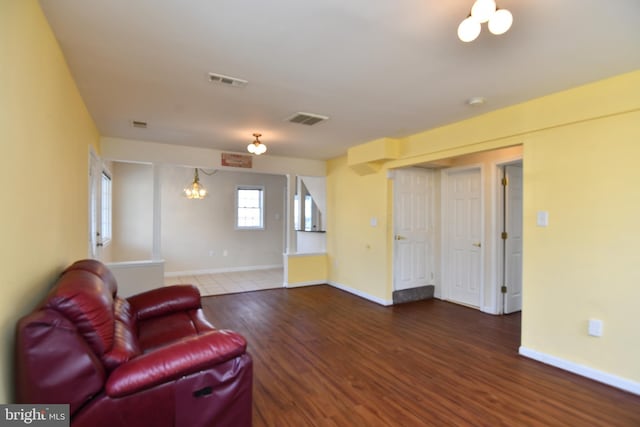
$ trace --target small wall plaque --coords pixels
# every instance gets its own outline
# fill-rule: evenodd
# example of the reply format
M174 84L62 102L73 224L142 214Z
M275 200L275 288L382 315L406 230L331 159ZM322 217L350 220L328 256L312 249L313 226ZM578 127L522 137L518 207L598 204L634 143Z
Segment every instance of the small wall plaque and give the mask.
M221 162L222 166L234 167L243 168L252 168L252 156L248 155L239 154L233 153L221 153Z

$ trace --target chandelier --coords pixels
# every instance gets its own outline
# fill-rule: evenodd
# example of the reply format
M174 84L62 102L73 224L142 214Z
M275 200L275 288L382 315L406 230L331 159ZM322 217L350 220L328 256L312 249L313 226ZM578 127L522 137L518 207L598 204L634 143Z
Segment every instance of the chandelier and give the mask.
M487 23L489 31L493 34L498 35L503 34L509 30L513 22L513 17L510 11L506 9L498 9L495 0L476 0L471 9L469 16L461 22L458 28L458 36L461 41L466 42L470 42L476 39L479 35L481 31L481 23Z
M199 179L198 170L199 169L195 168L194 180L188 187L184 188L183 192L188 199L201 199L205 198L207 194L207 190L200 184Z

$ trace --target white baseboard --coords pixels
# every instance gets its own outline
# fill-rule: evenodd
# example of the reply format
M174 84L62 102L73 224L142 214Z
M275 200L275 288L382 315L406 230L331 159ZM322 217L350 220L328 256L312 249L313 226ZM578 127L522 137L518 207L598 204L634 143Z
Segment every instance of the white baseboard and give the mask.
M387 300L373 296L361 291L339 283L331 281L327 282L332 286L373 302L384 306L388 306L393 305L393 300Z
M620 377L598 370L550 355L521 346L518 353L524 356L538 361L576 374L611 386L640 396L640 383Z
M283 287L289 288L293 288L310 286L321 285L327 284L327 281L309 281L307 282L303 282L289 283L285 282Z
M276 265L265 265L251 266L235 267L225 268L211 269L193 270L183 271L165 272L164 277L173 277L195 275L212 274L232 272L252 271L257 270L262 270L279 268L283 268L283 264L278 264Z

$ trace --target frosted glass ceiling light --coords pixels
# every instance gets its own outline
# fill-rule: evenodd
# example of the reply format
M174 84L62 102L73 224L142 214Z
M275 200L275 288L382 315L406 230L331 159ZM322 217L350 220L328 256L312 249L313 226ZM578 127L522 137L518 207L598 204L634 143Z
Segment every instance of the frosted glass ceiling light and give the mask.
M494 0L476 0L471 10L471 15L473 19L480 23L488 22L496 10L496 4Z
M488 23L488 27L490 32L495 35L499 35L503 34L510 29L513 22L513 17L510 11L503 9L498 9L493 15L490 19Z
M481 24L487 22L489 30L492 34L499 35L503 34L510 29L513 22L513 16L507 9L498 9L495 0L476 0L471 9L470 15L464 20L460 24L458 28L458 36L461 41L466 42L470 42L476 39L479 35L481 31Z
M255 140L247 146L247 149L249 153L257 155L261 155L267 151L267 149L266 145L265 145L259 141L259 137L262 136L260 133L254 133Z
M481 31L481 27L480 23L476 21L470 16L461 22L458 28L458 36L461 41L466 42L470 42L476 39L479 35Z

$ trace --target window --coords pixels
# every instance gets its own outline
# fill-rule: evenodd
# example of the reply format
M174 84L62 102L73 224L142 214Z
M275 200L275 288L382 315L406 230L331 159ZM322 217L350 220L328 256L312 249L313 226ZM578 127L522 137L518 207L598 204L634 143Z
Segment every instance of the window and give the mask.
M236 229L264 229L264 188L259 186L238 186L236 193Z
M299 195L295 193L294 198L294 229L297 230L301 230L300 221L300 202Z
M104 171L102 172L101 187L101 228L100 232L101 238L101 242L103 245L109 242L112 237L112 182L111 177Z
M304 212L304 220L305 230L312 230L312 203L313 203L311 195L307 194L305 197Z

